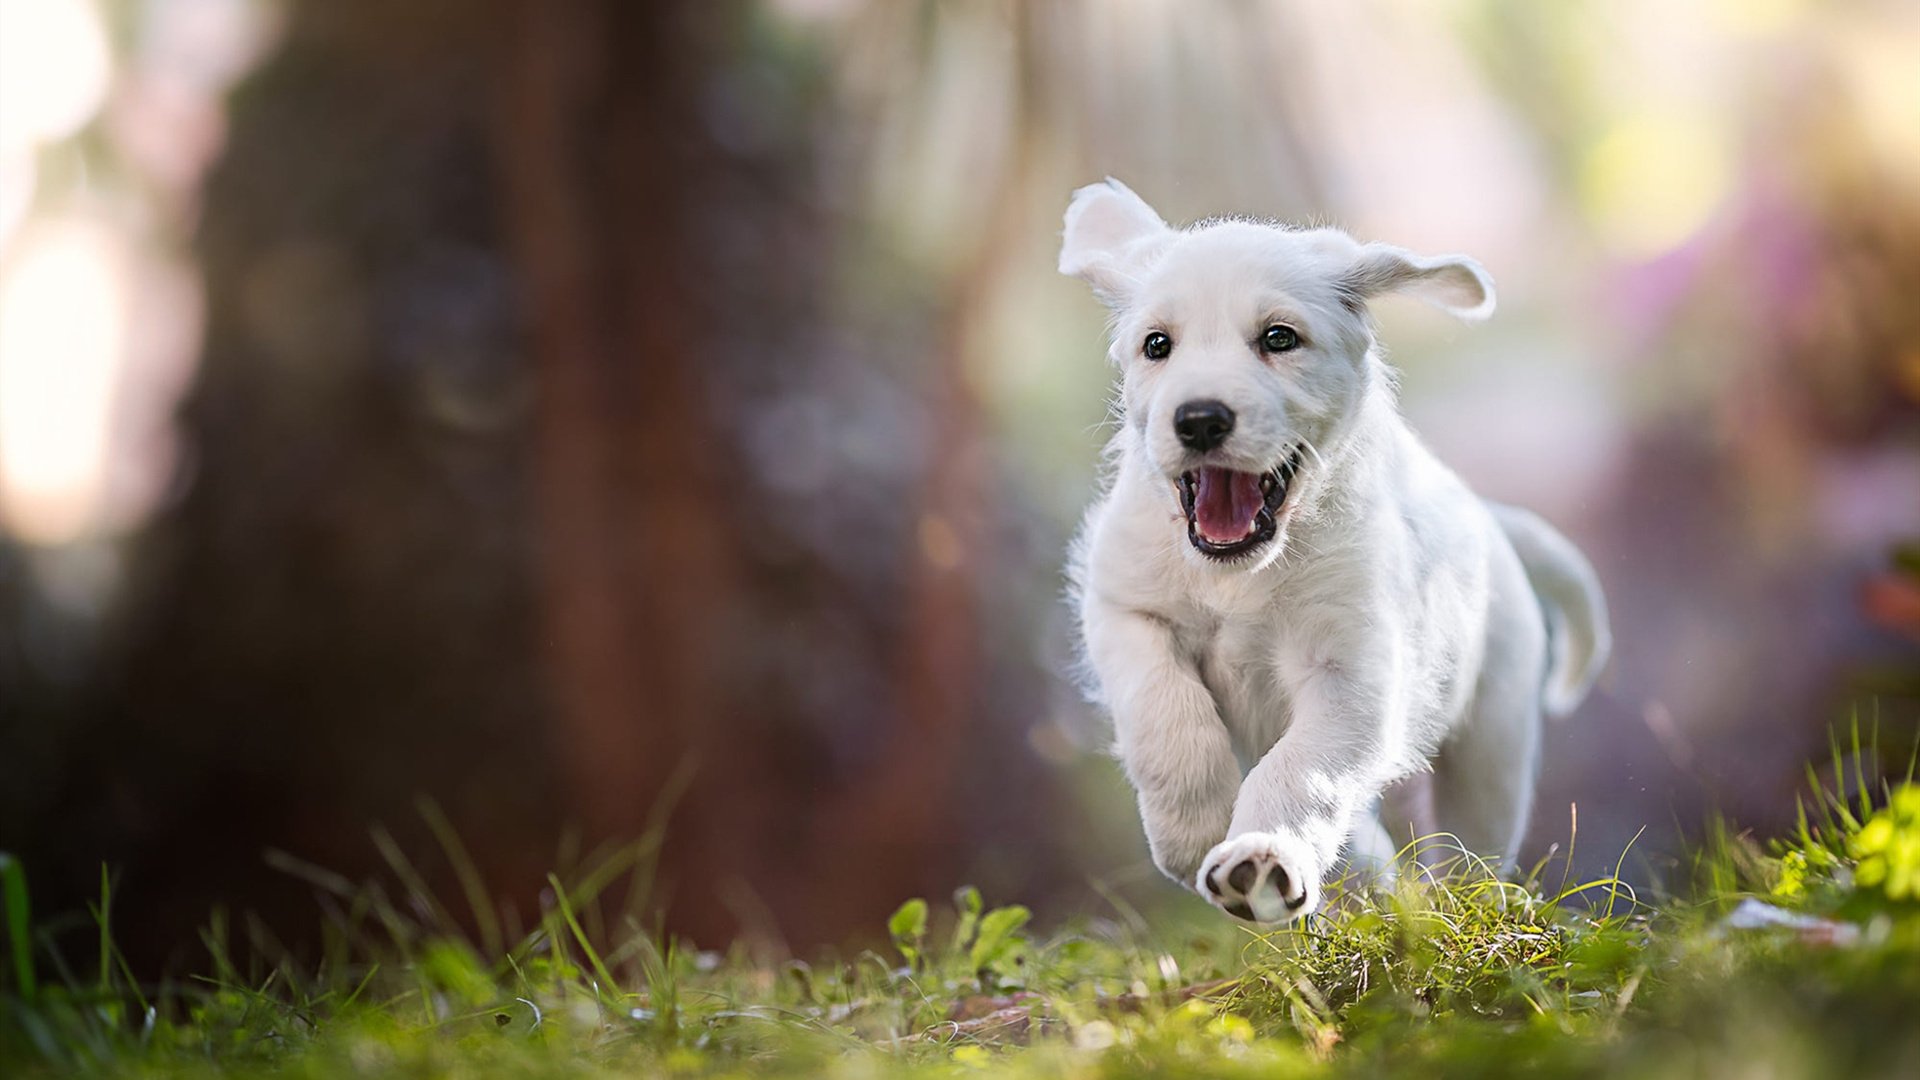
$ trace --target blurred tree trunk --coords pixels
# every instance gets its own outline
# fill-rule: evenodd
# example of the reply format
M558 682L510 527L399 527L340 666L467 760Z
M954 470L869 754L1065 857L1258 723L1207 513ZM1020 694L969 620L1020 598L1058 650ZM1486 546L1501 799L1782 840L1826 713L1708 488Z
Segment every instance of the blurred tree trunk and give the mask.
M535 420L536 555L543 605L541 625L557 698L553 732L557 755L584 826L596 836L636 835L677 769L699 769L693 804L675 815L681 875L699 879L714 868L690 864L711 846L683 833L712 818L701 810L729 798L727 771L702 751L719 726L716 659L724 651L719 632L741 586L734 533L720 503L739 469L703 389L697 361L709 352L702 299L689 287L704 260L689 227L696 213L685 194L706 184L713 165L701 142L700 91L721 22L732 17L732 4L630 3L619 0L516 0L500 27L501 71L492 108L504 221L522 273L538 392Z
M356 879L381 872L367 830L385 821L431 880L453 887L413 804L424 793L443 806L495 894L528 912L568 826L596 844L666 827L657 875L668 928L716 945L745 928L810 943L877 926L904 894L947 890L998 841L1021 844L981 885L1003 896L1072 872L1045 826L1048 783L1022 740L1039 695L1029 648L983 649L982 597L1003 580L978 409L962 370L974 298L1003 257L983 249L931 347L922 339L932 302L904 288L882 327L836 325L829 274L850 221L821 191L849 181L821 166L823 92L812 57L735 3L604 0L309 0L291 5L282 49L234 95L229 143L208 180L197 246L208 295L206 349L181 422L197 463L182 496L132 549L125 602L78 755L18 835L47 838L27 851L50 906L76 905L97 888L100 859L118 867L146 921L128 941L149 962L188 940L213 903L260 911L291 942L317 931L306 884L267 869L260 853L276 847ZM828 418L770 438L767 416Z
M831 579L829 568L769 556L785 524L760 511L771 495L741 456L753 421L717 408L729 363L754 387L775 383L773 365L803 371L830 363L803 343L825 317L826 291L803 284L827 269L831 242L784 243L817 195L795 188L820 150L800 131L768 188L750 194L765 207L711 196L761 167L719 145L731 119L722 108L748 15L734 3L517 0L504 23L493 115L504 219L523 280L538 391L534 469L543 641L556 694L555 748L574 805L594 835L631 837L647 826L661 792L669 796L667 877L676 927L712 941L765 910L766 929L813 937L876 921L904 894L948 887L972 857L964 838L996 827L968 821L982 764L1001 778L1021 772L1008 753L1019 724L977 724L994 673L982 656L979 594L993 567L989 461L981 442L982 410L967 367L982 303L1015 244L1031 151L1026 141L991 186L992 214L949 297L931 317L941 329L912 376L925 380L926 421L898 451L924 463L891 502L907 527L899 553L880 552L861 570L883 603L795 612L777 599L800 579ZM880 629L863 660L883 698L851 716L811 716L790 687L742 679L768 627L803 619L828 623L854 614ZM791 753L796 727L857 748L857 768L833 770ZM714 254L726 229L762 228L743 265L729 272ZM1005 807L1039 801L1031 781ZM883 486L850 470L841 483ZM750 321L770 320L766 343Z

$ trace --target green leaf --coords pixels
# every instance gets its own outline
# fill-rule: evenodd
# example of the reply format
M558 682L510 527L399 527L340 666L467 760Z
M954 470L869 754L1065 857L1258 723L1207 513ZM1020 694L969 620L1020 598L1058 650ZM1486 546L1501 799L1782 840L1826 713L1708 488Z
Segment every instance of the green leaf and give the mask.
M1894 834L1894 824L1890 817L1882 815L1872 819L1856 834L1853 846L1857 855L1877 854L1885 850Z
M984 905L979 891L975 886L967 885L955 890L953 898L959 917L954 928L949 954L957 956L967 951L975 935Z
M970 968L977 973L991 969L995 963L1009 956L1024 941L1017 933L1030 920L1031 912L1023 906L1013 905L988 911L981 919L978 932L969 954Z
M922 953L921 949L927 927L929 910L927 902L921 898L913 898L903 903L888 920L888 928L894 944L911 967L918 967Z

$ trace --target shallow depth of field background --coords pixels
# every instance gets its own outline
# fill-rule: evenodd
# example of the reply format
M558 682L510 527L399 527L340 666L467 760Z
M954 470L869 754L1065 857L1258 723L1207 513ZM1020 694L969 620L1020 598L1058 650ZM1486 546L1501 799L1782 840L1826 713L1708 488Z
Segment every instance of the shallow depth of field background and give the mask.
M0 847L25 856L42 911L77 910L109 863L141 962L177 960L214 904L259 913L261 931L295 941L314 923L309 886L269 865L273 850L359 878L381 866L376 826L446 882L422 802L447 814L504 906L533 912L546 869L664 825L653 885L670 925L708 946L738 935L802 945L873 932L899 899L968 883L1057 915L1114 902L1180 903L1148 863L1127 792L1065 674L1073 653L1059 571L1106 432L1102 310L1052 265L1069 190L1112 173L1177 222L1228 212L1340 224L1361 237L1478 256L1500 283L1499 314L1473 329L1392 300L1378 311L1414 425L1481 492L1541 509L1591 553L1612 600L1617 657L1588 706L1549 732L1530 857L1566 841L1578 805L1577 863L1609 867L1644 825L1626 875L1656 880L1716 808L1745 826L1779 829L1830 725L1857 714L1904 748L1920 718L1920 597L1890 570L1897 545L1920 535L1920 5L1866 1L1312 3L468 0L0 0Z

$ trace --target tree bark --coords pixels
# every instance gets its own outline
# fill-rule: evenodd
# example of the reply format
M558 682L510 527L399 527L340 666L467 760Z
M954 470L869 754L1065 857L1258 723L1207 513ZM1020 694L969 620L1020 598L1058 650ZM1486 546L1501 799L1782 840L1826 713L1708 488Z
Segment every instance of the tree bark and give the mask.
M595 835L631 837L650 824L651 801L682 768L706 773L692 788L697 802L710 802L724 782L700 752L721 719L713 661L722 651L718 635L739 584L740 570L721 501L724 478L735 473L696 374L704 349L701 300L687 285L701 262L687 235L687 191L698 190L707 163L699 145L698 80L714 24L731 5L633 4L612 0L517 0L503 24L501 74L493 110L504 219L523 277L538 398L535 423L537 568L543 599L542 625L555 695L554 746L585 828ZM699 838L685 835L709 816L689 811L674 826L681 876L701 877Z

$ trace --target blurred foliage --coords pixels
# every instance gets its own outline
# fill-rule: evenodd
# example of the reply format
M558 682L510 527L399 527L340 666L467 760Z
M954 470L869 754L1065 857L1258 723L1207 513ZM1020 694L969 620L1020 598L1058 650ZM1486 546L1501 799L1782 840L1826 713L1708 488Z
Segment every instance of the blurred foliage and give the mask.
M1908 786L1896 791L1889 805L1874 813L1849 840L1850 850L1857 863L1854 873L1855 882L1861 889L1878 891L1892 901L1920 901L1920 788Z
M987 907L977 890L962 889L938 919L921 899L902 905L887 926L905 966L872 952L802 960L739 946L725 953L691 951L605 903L606 884L645 862L629 849L551 879L538 922L495 951L447 920L447 904L414 891L408 876L356 886L314 873L332 899L322 963L296 958L249 920L246 945L234 943L235 924L218 914L203 933L205 973L185 982L142 984L128 974L113 943L113 885L100 884L97 966L61 949L47 930L27 931L23 878L7 863L10 977L0 995L0 1066L16 1077L82 1070L95 1075L620 1075L959 1075L983 1067L1005 1075L1365 1076L1412 1070L1536 1076L1688 1075L1899 1076L1920 1060L1920 1035L1907 1020L1920 1005L1920 910L1869 881L1883 823L1904 836L1920 787L1870 790L1857 818L1829 838L1803 833L1768 846L1727 834L1697 853L1717 887L1648 903L1615 878L1548 886L1539 869L1522 884L1493 881L1474 860L1455 858L1383 891L1335 890L1333 911L1289 929L1256 933L1220 921L1147 927L1121 908L1114 918L1077 917L1050 935L1031 932L1024 907ZM1785 900L1778 886L1792 873L1807 885Z

